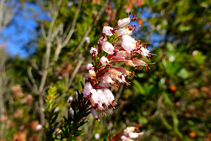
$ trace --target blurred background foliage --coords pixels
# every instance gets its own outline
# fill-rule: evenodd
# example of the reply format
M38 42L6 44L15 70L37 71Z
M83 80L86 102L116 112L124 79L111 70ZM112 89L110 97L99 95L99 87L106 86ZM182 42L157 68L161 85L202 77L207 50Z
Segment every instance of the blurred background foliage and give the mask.
M39 124L45 125L45 121L42 116L45 108L45 95L50 86L55 86L57 89L57 97L56 101L59 107L59 111L62 116L66 114L67 100L70 95L74 95L74 91L78 89L81 91L80 81L84 81L83 74L85 70L85 64L91 60L89 50L92 46L96 45L102 31L102 27L106 25L115 26L118 20L127 16L125 12L131 12L137 15L138 19L136 23L141 26L134 35L135 38L147 43L149 48L153 54L158 54L151 60L150 71L146 71L136 70L136 77L130 80L131 85L126 87L121 85L119 89L114 91L116 99L118 103L115 110L108 110L107 115L101 116L101 122L96 121L92 116L88 117L89 123L84 126L85 134L78 139L83 140L95 140L95 134L98 133L101 139L120 133L124 129L129 126L136 126L145 133L141 140L165 141L174 140L184 140L211 141L211 73L210 69L211 65L211 1L207 0L157 0L117 0L113 1L93 0L73 0L75 1L64 0L28 1L20 0L15 2L22 5L20 11L24 9L24 5L29 2L38 5L48 17L44 20L36 19L38 24L36 31L38 34L36 51L25 58L10 55L10 52L4 50L8 45L2 43L0 49L0 121L0 139L14 140L17 138L23 141L27 140L32 141L41 140L43 131L37 131L35 127ZM0 31L12 24L13 20L8 20L8 23L2 25ZM30 43L22 48L30 48ZM48 57L48 46L50 43L50 52ZM72 32L71 37L67 38L70 32ZM6 10L12 11L12 6ZM6 17L8 15L4 15L1 21ZM15 17L17 13L11 15ZM46 72L46 78L43 77Z

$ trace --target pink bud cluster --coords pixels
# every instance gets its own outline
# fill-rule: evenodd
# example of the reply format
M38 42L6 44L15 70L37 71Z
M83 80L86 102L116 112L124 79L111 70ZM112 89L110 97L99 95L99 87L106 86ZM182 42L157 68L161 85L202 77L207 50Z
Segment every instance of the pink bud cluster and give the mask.
M115 102L114 96L111 91L111 86L118 88L118 84L121 83L128 85L127 79L132 76L135 76L135 73L127 70L123 67L115 67L115 64L120 63L137 68L149 70L147 63L140 59L144 56L149 59L155 56L149 52L146 47L146 44L142 44L142 42L136 40L130 36L133 30L136 30L136 25L130 25L131 20L136 20L136 18L131 18L129 17L124 19L120 19L115 27L104 26L101 36L98 40L99 44L97 48L92 47L90 51L93 59L91 63L86 65L87 74L85 72L86 83L83 90L84 97L90 101L92 106L92 113L94 113L94 110L97 109L102 111L102 113L106 113L105 109L106 107L111 108L115 108L116 100ZM97 118L96 113L94 116Z

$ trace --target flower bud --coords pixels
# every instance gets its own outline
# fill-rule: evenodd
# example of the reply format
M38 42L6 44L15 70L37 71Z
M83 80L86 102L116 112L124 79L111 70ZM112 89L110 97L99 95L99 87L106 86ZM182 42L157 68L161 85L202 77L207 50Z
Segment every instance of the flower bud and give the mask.
M73 117L74 115L74 111L71 107L69 110L70 115Z
M103 29L103 33L104 33L109 36L112 36L114 34L112 32L113 28L109 26L104 26Z
M126 18L118 20L118 25L119 27L123 27L129 24L131 20L130 18Z
M84 90L83 91L84 97L87 97L90 93L90 91L94 88L92 87L90 82L86 82L85 87L84 85Z
M104 55L100 60L101 64L103 65L107 65L108 61L108 60Z
M89 63L87 64L86 65L86 69L89 70L94 70L93 64Z
M35 129L36 131L40 131L42 128L42 124L41 126L40 124L36 126Z
M99 118L97 114L95 109L93 107L91 110L92 115L94 116L96 120L99 120Z
M73 101L73 97L71 96L70 96L67 101L69 103L71 103Z
M114 52L114 48L112 44L108 42L104 42L106 43L103 43L102 48L105 52L109 54L113 54Z
M96 48L92 47L91 46L90 52L93 56L94 54L94 56L98 54L98 52Z

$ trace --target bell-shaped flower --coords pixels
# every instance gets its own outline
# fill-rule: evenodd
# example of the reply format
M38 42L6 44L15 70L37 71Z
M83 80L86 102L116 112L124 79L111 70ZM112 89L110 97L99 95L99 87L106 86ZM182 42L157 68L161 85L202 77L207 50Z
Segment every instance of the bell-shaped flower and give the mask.
M132 58L134 59L132 60L133 64L137 65L138 66L146 66L146 63L143 61L136 58Z
M93 64L89 63L87 64L86 65L86 69L89 70L94 70Z
M131 133L134 133L135 129L135 127L127 127L127 128L123 130L125 131L123 131L125 135L127 135Z
M134 64L132 60L128 60L124 63L127 65L132 66L134 67L138 65Z
M124 40L123 41L121 45L125 50L129 53L135 49L135 45L131 42Z
M102 46L102 48L105 52L109 54L113 54L114 52L114 48L112 44L108 42L104 42Z
M109 26L104 26L103 29L103 33L109 36L112 36L114 34L112 32L113 28Z
M92 89L90 92L91 94L90 101L93 107L96 107L94 106L99 105L99 100L98 95L96 89Z
M95 79L96 78L96 74L94 70L89 70L89 76L91 79Z
M98 52L96 48L92 47L91 46L90 53L90 54L94 55L94 56L98 54Z
M100 61L103 66L108 64L109 63L108 59L104 56L102 57L101 57Z
M104 94L107 99L110 105L111 104L114 102L114 96L110 90L106 88L107 89L103 89Z
M131 20L130 18L126 18L118 20L118 25L119 27L123 27L129 24Z
M90 82L86 82L85 87L84 85L83 93L85 98L89 96L91 91L93 88Z
M107 99L104 94L104 91L102 89L98 89L97 91L98 95L98 97L103 107L107 107L105 106L109 105L109 103Z
M141 55L146 56L148 56L149 52L149 50L145 49L147 48L141 47Z
M106 41L106 37L104 38L105 37L100 37L98 41L101 45L102 44Z
M124 29L121 29L117 30L117 35L120 36L125 35L123 34L127 31Z
M97 114L95 109L93 107L91 110L92 115L94 116L96 120L99 120L99 118Z
M122 38L123 41L128 41L133 43L137 41L136 40L130 36L128 35L123 35Z
M120 67L116 69L118 70L118 71L125 75L126 73L126 75L131 73L129 72L131 71L129 71L122 67Z
M100 78L102 79L106 82L110 84L113 84L114 82L108 74L105 75Z
M106 82L103 78L102 76L100 79L101 84L105 87L107 88L110 87L110 84Z

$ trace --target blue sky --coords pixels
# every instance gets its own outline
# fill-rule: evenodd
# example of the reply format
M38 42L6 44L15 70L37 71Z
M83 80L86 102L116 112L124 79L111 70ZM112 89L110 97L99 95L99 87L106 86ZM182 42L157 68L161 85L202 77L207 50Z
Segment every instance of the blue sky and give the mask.
M30 44L30 46L26 45L31 42L29 41L37 40L38 33L35 29L39 26L38 25L37 21L43 20L48 18L47 17L45 13L40 9L40 7L34 4L30 3L25 3L23 11L22 8L20 11L21 6L18 2L14 1L13 1L15 5L15 11L13 7L13 10L15 15L12 19L11 24L3 30L2 34L0 36L0 43L5 43L6 45L6 50L9 54L14 55L18 55L21 57L27 57L28 53L33 53L36 49L36 44ZM30 52L25 52L27 51L22 49L24 46L28 47L29 51Z
M38 32L36 29L38 26L38 21L46 20L50 20L50 19L41 8L37 5L32 3L28 3L26 2L24 6L24 9L21 9L21 6L17 0L12 1L14 2L11 9L15 12L15 15L12 20L10 25L4 29L1 35L0 36L0 44L2 43L6 43L6 50L9 54L14 55L18 55L23 58L28 56L28 55L33 53L36 49L36 43L37 37L38 39ZM152 46L156 47L158 46L161 39L161 36L155 33L154 33L148 37L148 39L152 44ZM149 18L155 15L150 12L147 8L144 8L142 14L140 18L144 20L145 21ZM150 28L149 24L148 22L144 22L144 25ZM24 50L23 47L27 47L28 51ZM140 33L140 36L147 36L145 35L141 35ZM139 12L142 10L140 7ZM36 42L29 42L31 41L35 41ZM33 43L29 45L28 46L29 43ZM15 9L14 7L15 4Z

